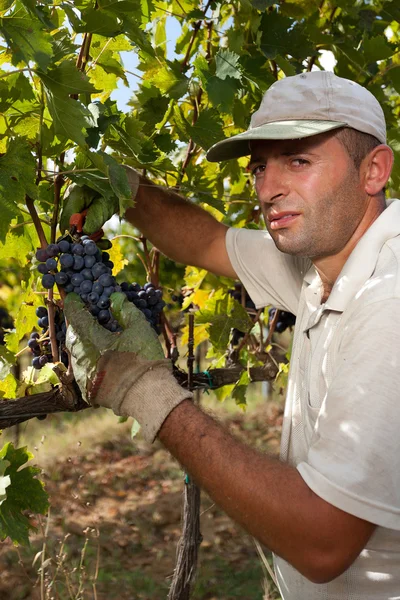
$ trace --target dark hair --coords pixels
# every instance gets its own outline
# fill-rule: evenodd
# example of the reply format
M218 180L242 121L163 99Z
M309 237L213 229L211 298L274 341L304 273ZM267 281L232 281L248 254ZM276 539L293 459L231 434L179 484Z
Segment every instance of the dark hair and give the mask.
M336 136L345 148L353 162L356 169L358 171L364 158L376 147L382 143L377 138L372 135L358 131L352 128L344 127L337 130Z

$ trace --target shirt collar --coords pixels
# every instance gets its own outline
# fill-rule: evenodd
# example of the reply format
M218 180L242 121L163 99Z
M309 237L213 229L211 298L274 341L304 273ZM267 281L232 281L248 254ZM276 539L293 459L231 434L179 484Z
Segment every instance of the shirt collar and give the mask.
M334 285L324 308L337 311L343 312L359 290L372 274L374 270L382 247L390 239L400 235L400 200L387 200L387 207L368 229L359 241L347 260ZM313 265L304 278L305 282L311 285L319 275Z

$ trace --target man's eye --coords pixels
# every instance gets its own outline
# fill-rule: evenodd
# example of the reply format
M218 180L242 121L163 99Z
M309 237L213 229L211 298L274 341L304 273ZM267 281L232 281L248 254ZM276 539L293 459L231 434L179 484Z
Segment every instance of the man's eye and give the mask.
M251 169L251 173L254 177L263 173L265 169L265 165L258 165L252 168Z
M301 158L295 158L290 162L295 166L302 166L310 163L309 162L309 161L305 159Z

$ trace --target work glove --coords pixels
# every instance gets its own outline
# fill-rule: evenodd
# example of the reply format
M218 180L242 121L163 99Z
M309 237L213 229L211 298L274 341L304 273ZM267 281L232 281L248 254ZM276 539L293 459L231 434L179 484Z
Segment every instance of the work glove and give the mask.
M60 229L62 233L70 228L70 217L76 213L81 213L87 209L86 215L83 227L84 233L90 235L100 230L106 221L110 219L113 215L119 213L119 201L117 196L104 197L97 191L85 185L71 184L64 198L64 204L60 219ZM140 181L140 175L132 168L128 166L124 166L132 194L132 202L136 197Z
M66 337L66 346L70 353L74 376L85 400L90 404L110 408L119 416L131 416L139 422L145 439L150 442L154 441L164 421L172 410L185 399L192 398L192 394L179 385L172 374L172 366L170 361L164 358L163 350L156 334L141 311L128 301L123 293L111 294L111 312L122 328L121 332L111 333L99 324L86 308L77 294L69 293L64 302L64 312L69 324Z

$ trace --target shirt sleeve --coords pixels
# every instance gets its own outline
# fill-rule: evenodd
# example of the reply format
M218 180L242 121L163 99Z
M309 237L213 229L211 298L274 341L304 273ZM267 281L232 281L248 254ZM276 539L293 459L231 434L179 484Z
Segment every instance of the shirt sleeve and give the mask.
M307 485L320 497L344 511L383 527L400 530L400 470L399 466L400 448L400 298L371 303L352 316L350 324L346 325L338 353L338 364L332 384L322 404L306 461L300 463L297 468Z
M272 239L266 231L230 228L227 233L226 240L227 251L232 265L238 277L245 287L257 308L263 307L269 304L280 309L297 314L298 306L304 276L311 266L311 260L304 258L296 258L282 252L277 249Z

